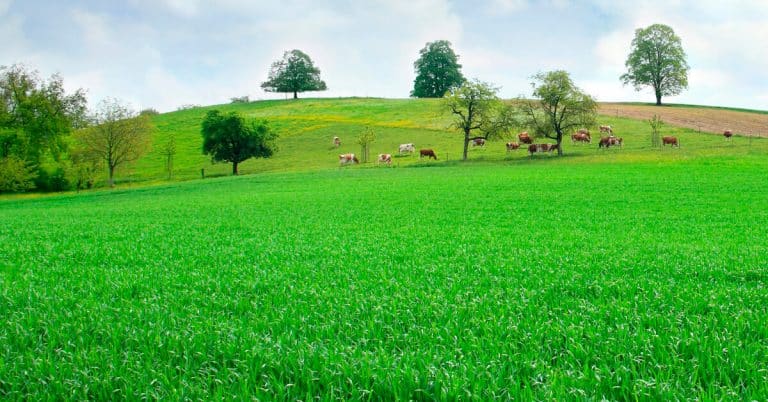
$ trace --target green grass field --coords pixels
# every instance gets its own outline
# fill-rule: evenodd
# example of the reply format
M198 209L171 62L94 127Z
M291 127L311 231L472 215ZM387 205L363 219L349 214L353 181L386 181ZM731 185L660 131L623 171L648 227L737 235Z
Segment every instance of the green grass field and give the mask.
M566 143L566 157L506 153L500 141L470 152L470 162L459 162L460 136L445 129L449 122L432 101L361 99L257 103L219 107L267 119L280 134L280 150L273 159L246 162L241 171L254 175L162 183L162 158L152 152L123 177L157 185L25 199L13 196L0 202L0 400L225 399L290 400L768 400L768 179L768 140L737 138L727 144L722 137L668 126L663 134L681 138L681 149L652 149L645 122L605 117L599 122L613 125L626 144L624 150ZM211 165L200 149L199 122L206 108L155 116L156 144L174 132L178 146L177 180L195 179L202 167L211 175L227 175L230 165ZM434 148L442 159L429 163L412 156L397 157L392 168L368 164L340 169L331 137L342 136L342 152L360 152L351 139L369 125L380 135L372 152L394 152L401 141Z

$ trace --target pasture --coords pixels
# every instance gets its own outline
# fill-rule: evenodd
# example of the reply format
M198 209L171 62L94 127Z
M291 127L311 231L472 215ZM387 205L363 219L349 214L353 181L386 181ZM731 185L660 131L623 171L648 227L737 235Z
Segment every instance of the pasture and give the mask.
M413 400L572 399L651 400L701 399L765 400L768 396L768 218L765 140L748 149L743 138L726 145L721 138L680 131L681 149L649 150L637 142L600 153L595 145L562 158L505 156L502 148L494 158L471 153L476 164L424 163L431 168L339 168L213 179L152 187L0 202L0 383L1 399L142 399ZM310 146L329 147L335 127L327 126ZM408 122L391 117L396 130L413 130ZM182 111L167 117L167 124L189 115ZM440 143L418 144L439 149Z

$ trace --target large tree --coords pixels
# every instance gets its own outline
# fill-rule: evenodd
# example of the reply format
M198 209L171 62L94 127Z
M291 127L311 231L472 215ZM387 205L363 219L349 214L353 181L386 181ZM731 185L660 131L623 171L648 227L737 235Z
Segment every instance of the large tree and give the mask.
M15 65L8 67L0 66L0 159L13 157L16 162L21 161L35 177L42 162L51 159L58 162L62 153L66 152L66 142L64 138L75 128L82 127L86 121L86 102L85 93L81 88L69 94L65 92L62 78L58 75L53 75L47 81L40 78L37 72L33 71L22 65Z
M149 150L151 143L152 126L148 115L140 115L116 99L106 99L100 103L92 118L93 125L76 133L77 142L84 152L93 158L102 160L106 164L108 171L108 184L113 188L115 171L118 167L128 164L137 160Z
M522 125L533 130L535 136L543 137L555 140L558 145L558 154L562 155L561 143L565 134L583 127L594 126L597 110L597 103L592 97L576 87L566 71L558 70L534 75L532 84L533 88L533 99L518 99L516 103L523 120Z
M293 93L293 98L297 99L299 92L312 91L321 91L327 89L326 83L320 79L320 70L315 66L308 55L299 50L285 51L282 59L273 63L267 80L260 85L266 92Z
M273 142L276 136L264 121L252 121L248 122L242 117L234 112L223 114L217 110L212 110L207 113L202 123L201 133L203 137L203 153L211 156L214 162L222 161L232 163L233 176L238 174L238 164L250 158L266 158L272 156L275 150Z
M421 49L419 58L414 64L415 71L417 75L414 82L414 88L411 93L411 96L421 98L438 98L443 97L448 90L454 87L460 86L465 80L460 70L462 66L458 62L458 57L451 48L451 42L444 40L440 40L427 43L423 49Z
M652 86L656 99L656 105L661 105L662 96L676 95L688 87L688 80L687 75L689 68L680 38L676 35L671 27L661 24L655 24L643 29L637 29L631 45L631 51L626 61L627 73L620 77L624 84L632 84L637 91L646 86Z
M508 109L497 96L498 89L490 84L477 80L466 81L459 87L455 87L447 92L443 99L445 109L454 116L452 126L463 133L463 160L467 160L469 142L478 139L487 140L502 135L513 125Z

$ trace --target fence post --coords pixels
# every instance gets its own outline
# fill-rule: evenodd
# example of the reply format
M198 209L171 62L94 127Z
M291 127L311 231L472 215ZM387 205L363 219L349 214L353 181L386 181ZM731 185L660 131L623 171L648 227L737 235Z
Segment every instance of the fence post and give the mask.
M201 178L204 179L205 177L205 169L203 168L201 168Z

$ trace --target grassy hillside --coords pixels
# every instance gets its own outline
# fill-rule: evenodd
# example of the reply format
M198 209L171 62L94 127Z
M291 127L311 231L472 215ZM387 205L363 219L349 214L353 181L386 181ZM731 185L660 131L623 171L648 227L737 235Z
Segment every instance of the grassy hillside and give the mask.
M214 106L159 115L153 119L157 128L154 138L155 150L128 171L122 172L122 177L145 181L162 181L164 177L164 161L158 150L171 134L175 136L178 149L175 164L176 179L200 178L200 169L205 169L208 176L227 175L232 171L228 164L211 164L209 158L201 154L200 122L208 109L216 108L226 111L237 111L248 117L267 119L280 136L278 143L280 150L273 158L266 160L250 160L241 166L241 172L248 173L271 171L305 171L337 168L338 162L337 155L342 152L359 153L359 147L355 142L357 135L367 126L373 127L379 137L372 147L372 154L385 153L396 153L398 144L411 141L419 147L435 148L439 158L438 164L457 160L460 156L462 144L460 134L449 129L450 116L440 111L439 100L419 99L304 99L296 101L265 101L246 104ZM618 135L624 137L626 146L620 152L626 160L644 160L665 161L671 159L759 152L766 152L768 144L761 142L750 148L746 147L748 140L736 137L730 145L723 142L721 137L703 135L696 129L667 127L663 135L675 135L681 137L682 149L673 152L651 150L648 126L642 121L625 118L601 117L600 123L613 125ZM486 149L472 149L470 160L510 163L525 163L526 152L522 151L507 155L500 141L489 143ZM571 156L593 161L612 160L614 151L599 151L596 144L572 146L566 142L565 151ZM395 158L395 166L406 166L419 163L416 157ZM338 150L331 147L331 139L339 135L343 146Z
M3 222L0 232L0 399L137 400L141 399L380 400L600 400L765 400L768 396L768 294L765 289L768 272L766 196L768 162L763 154L696 157L706 143L685 148L691 139L684 137L683 149L644 154L633 148L570 158L410 169L333 169L301 173L275 173L1 203Z

